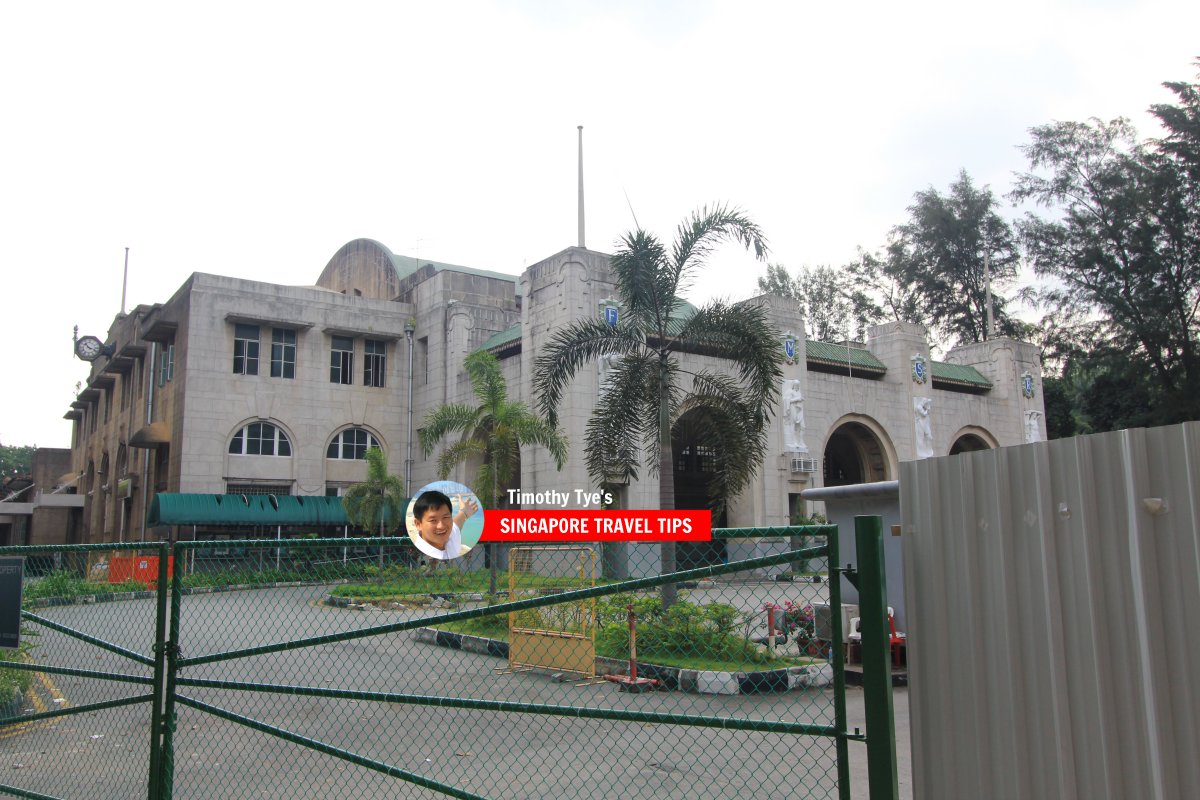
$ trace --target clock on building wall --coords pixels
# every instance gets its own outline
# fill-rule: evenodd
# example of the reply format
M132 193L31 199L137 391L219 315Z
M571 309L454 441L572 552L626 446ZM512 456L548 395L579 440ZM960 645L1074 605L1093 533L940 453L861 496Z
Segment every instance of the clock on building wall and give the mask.
M74 347L75 353L77 357L84 361L91 362L102 355L112 358L111 357L115 349L110 345L103 344L98 337L88 335L76 339Z

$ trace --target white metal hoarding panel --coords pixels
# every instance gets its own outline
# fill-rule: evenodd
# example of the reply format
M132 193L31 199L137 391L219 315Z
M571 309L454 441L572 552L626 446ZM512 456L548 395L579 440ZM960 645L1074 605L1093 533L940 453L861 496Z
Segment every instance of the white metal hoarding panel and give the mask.
M901 505L905 542L905 588L908 619L914 794L924 798L1200 798L1200 463L1200 422L1147 430L1139 429L906 463L901 466Z

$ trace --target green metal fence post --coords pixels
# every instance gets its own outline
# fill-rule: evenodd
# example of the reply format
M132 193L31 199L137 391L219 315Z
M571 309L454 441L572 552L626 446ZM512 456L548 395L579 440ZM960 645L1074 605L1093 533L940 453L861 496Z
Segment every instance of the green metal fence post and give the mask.
M160 800L171 800L173 793L174 734L176 725L176 684L178 673L178 663L181 653L179 644L180 628L180 612L182 596L182 581L185 563L183 544L177 541L171 549L175 567L171 584L171 599L169 623L170 632L166 646L166 681L163 718L163 736L161 750L161 789Z
M837 757L837 775L840 800L850 800L851 795L847 727L846 690L842 620L841 574L840 570L839 533L836 529L827 535L827 572L830 612L832 663L834 686L834 701L835 727L838 732L835 744Z
M169 589L168 567L170 551L168 543L162 542L158 548L158 573L156 589L156 626L153 645L154 665L149 775L148 780L148 800L160 800L162 784L162 740L164 713L163 709L167 643L166 637L167 601Z
M882 532L882 518L878 516L855 516L855 533L859 578L864 698L866 716L869 794L870 800L896 800L898 796L898 783L891 676L890 630L888 622Z

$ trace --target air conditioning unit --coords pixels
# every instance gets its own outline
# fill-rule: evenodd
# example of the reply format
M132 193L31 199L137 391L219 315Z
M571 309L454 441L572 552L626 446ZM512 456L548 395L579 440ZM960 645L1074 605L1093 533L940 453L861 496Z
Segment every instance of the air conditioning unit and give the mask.
M818 460L810 458L792 458L790 471L793 473L815 473L818 468Z

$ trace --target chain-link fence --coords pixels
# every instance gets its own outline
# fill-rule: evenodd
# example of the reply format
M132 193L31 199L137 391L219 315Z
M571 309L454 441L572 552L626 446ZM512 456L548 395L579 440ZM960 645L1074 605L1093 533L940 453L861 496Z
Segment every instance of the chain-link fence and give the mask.
M0 683L10 701L0 715L0 736L13 761L0 790L27 797L98 798L404 797L595 798L848 797L842 659L843 623L837 581L829 581L831 526L717 532L714 540L726 546L676 554L685 571L661 576L659 547L634 544L515 550L504 555L494 597L488 567L417 559L407 539L186 542L153 550L82 548L7 548L25 556L25 638Z

